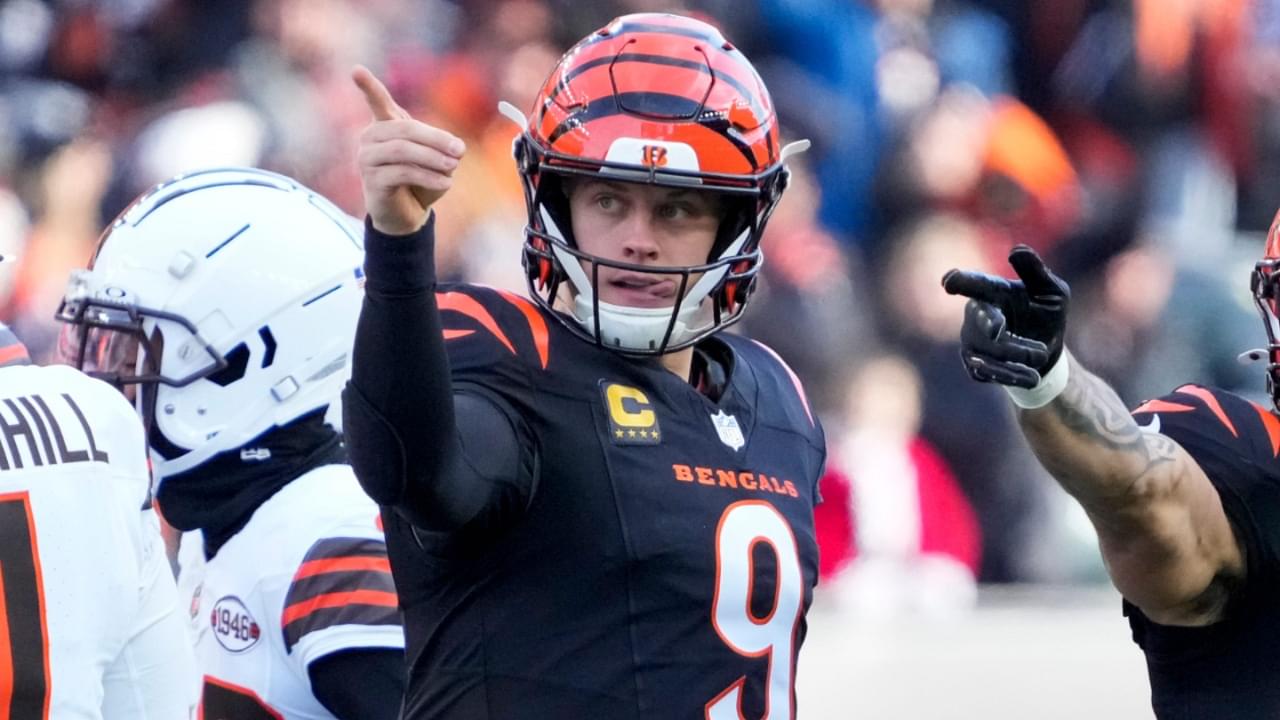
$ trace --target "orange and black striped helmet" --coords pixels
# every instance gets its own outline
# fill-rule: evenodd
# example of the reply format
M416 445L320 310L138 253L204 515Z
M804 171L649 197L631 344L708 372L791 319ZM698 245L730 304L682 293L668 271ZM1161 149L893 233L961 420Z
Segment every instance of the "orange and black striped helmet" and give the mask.
M1241 359L1258 360L1267 358L1267 388L1276 409L1280 412L1280 210L1275 215L1266 238L1263 258L1256 263L1251 279L1251 288L1255 303L1262 317L1268 340L1267 350L1252 350L1241 355Z
M685 347L739 319L761 263L760 236L788 181L776 115L767 89L749 61L711 25L686 17L664 14L633 14L618 18L572 47L554 68L537 97L528 120L508 104L502 111L524 127L513 148L525 188L528 216L524 260L532 296L549 308L564 281L571 284L578 311L570 328L598 344L629 354L660 354ZM698 266L656 268L611 261L581 252L573 240L561 181L566 175L607 176L614 180L704 189L724 194L726 214L707 263ZM637 313L599 302L594 280L597 266L621 267L631 271L683 275L680 298L667 314Z

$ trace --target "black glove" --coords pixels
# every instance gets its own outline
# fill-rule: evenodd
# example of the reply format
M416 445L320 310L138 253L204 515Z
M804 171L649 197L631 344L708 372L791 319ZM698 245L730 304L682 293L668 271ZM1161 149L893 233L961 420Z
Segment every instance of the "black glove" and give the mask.
M1035 251L1023 244L1010 251L1009 262L1021 280L1012 281L988 274L952 269L942 278L943 286L948 293L969 296L961 334L962 358L970 375L976 380L1026 388L1036 387L1045 372L1053 367L1061 355L1070 296L1069 286L1049 270Z

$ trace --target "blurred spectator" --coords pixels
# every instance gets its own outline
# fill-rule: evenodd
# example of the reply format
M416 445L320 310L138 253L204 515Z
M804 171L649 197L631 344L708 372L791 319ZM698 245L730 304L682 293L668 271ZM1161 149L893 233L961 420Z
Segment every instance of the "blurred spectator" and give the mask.
M1043 120L1022 103L1003 95L990 100L967 87L947 89L912 125L883 171L879 197L889 222L908 221L919 213L943 210L963 213L977 224L992 256L1002 256L1016 243L1028 244L1045 253L1071 232L1079 217L1080 193L1075 170L1056 134Z
M874 617L914 611L929 615L949 615L971 608L976 599L976 577L981 549L979 529L974 513L944 461L918 434L921 418L921 383L913 366L902 357L882 356L868 362L850 381L845 393L844 429L832 435L832 460L849 484L847 495L854 541L851 559L835 591L843 607ZM830 478L834 490L838 479Z
M1043 498L1051 484L1023 441L1001 390L969 381L959 358L958 334L963 314L963 299L938 293L940 277L953 267L994 267L977 227L958 215L929 215L910 224L890 241L881 290L885 307L883 328L903 355L911 360L920 374L923 396L923 416L920 435L935 447L952 471L977 515L984 543L979 579L992 582L1009 582L1053 575L1053 569L1030 567L1031 547L1049 523Z
M775 63L766 58L756 63L773 93L780 112L796 135L811 138L816 149L815 172L825 200L820 215L822 222L846 243L864 239L872 228L872 210L869 195L881 148L881 126L877 117L878 95L876 80L877 45L875 35L877 12L865 3L846 0L761 0L759 7L760 20L769 31L767 45L780 56Z
M871 289L858 253L844 249L818 222L817 214L822 194L803 155L788 161L792 171L791 185L772 216L761 244L766 257L757 291L763 299L750 305L740 330L776 349L805 380L808 395L820 413L840 410L841 386L849 373L876 346Z
M1236 299L1238 294L1221 279L1198 269L1178 268L1171 253L1154 240L1147 240L1114 256L1095 277L1075 285L1070 345L1074 354L1110 383L1129 406L1167 393L1186 382L1194 382L1260 398L1265 388L1259 371L1240 364L1237 355L1266 341L1255 309ZM1244 286L1248 268L1242 268L1234 284Z
M90 140L78 140L54 152L33 175L30 204L35 210L32 224L20 255L21 260L14 272L12 292L5 307L6 314L14 319L12 327L24 337L34 362L47 361L54 345L56 332L52 319L61 299L70 270L83 266L92 251L101 228L100 203L111 175L112 161L105 144Z

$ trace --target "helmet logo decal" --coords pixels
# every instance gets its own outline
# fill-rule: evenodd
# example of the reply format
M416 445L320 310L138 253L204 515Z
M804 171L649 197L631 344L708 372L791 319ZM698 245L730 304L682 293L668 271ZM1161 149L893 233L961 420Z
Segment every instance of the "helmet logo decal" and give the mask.
M644 145L642 148L642 160L641 164L647 167L658 168L667 166L667 148L660 145Z
M692 145L682 142L623 136L612 141L606 154L605 161L611 163L617 163L620 167L606 167L601 170L602 174L624 177L633 176L637 180L643 180L649 172L657 170L675 170L695 173L701 171L699 158L696 150ZM700 180L689 178L685 184L701 184ZM628 172L627 166L638 169Z

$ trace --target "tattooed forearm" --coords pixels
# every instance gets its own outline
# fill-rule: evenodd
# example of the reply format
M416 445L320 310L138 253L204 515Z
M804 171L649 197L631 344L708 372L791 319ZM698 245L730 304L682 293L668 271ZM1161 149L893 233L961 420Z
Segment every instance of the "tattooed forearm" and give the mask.
M1119 397L1108 385L1068 358L1072 364L1069 384L1059 397L1042 411L1024 412L1021 417L1027 436L1045 467L1074 495L1083 500L1131 493L1140 482L1159 466L1175 459L1176 445L1167 438L1142 432Z
M1171 438L1139 428L1115 392L1068 356L1070 364L1067 388L1045 407L1019 412L1019 421L1036 455L1062 487L1082 505L1097 531L1101 550L1109 573L1122 594L1158 622L1170 624L1201 624L1219 619L1232 589L1224 582L1244 575L1244 559L1210 482L1198 464Z
M1141 431L1133 420L1122 402L1112 389L1094 376L1076 365L1072 359L1073 366L1071 380L1058 401L1050 404L1050 408L1067 428L1083 438L1112 450L1126 452L1140 452L1144 444Z

